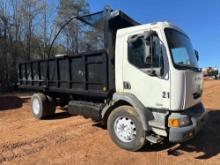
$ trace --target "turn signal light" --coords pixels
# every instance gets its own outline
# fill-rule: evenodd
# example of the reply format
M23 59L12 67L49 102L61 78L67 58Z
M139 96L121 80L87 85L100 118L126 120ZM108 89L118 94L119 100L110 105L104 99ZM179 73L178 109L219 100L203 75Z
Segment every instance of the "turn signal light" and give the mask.
M190 121L189 117L183 117L181 118L170 118L168 121L168 126L171 127L175 127L173 128L186 126L190 125L191 122Z
M169 119L168 122L168 126L171 127L180 127L180 123L179 119Z

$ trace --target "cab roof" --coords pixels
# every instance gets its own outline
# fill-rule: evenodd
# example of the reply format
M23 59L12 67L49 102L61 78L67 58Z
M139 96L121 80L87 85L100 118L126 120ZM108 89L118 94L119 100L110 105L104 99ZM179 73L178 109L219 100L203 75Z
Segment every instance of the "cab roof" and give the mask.
M156 22L140 25L138 25L126 28L120 29L118 30L117 35L118 37L123 36L128 34L137 33L141 31L144 31L150 29L148 30L152 29L151 30L158 28L163 29L167 28L171 28L181 32L185 34L187 34L184 31L175 25L169 22L165 21L163 22Z

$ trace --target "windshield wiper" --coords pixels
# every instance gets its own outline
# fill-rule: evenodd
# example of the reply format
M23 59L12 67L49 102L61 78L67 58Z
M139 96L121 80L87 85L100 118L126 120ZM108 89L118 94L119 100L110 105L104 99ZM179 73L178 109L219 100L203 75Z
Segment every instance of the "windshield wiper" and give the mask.
M194 71L201 72L201 69L200 68L188 65L176 64L175 63L175 67L177 67L179 69L190 69Z

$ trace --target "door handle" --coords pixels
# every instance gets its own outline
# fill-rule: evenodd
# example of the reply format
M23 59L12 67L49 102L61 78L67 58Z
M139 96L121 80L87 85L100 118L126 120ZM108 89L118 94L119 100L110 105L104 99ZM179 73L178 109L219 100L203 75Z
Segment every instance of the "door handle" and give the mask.
M124 89L131 89L131 87L130 82L124 81L123 83Z

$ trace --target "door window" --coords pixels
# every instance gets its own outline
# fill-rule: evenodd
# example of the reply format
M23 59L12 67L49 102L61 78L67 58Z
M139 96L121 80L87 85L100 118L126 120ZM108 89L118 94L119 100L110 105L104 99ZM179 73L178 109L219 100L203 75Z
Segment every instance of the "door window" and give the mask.
M150 42L149 41L144 39L144 37L143 37L131 42L128 42L128 59L130 63L138 68L142 69L145 68L152 68L150 67L156 68L160 68L162 65L162 53L161 49L160 42L159 38L157 36L153 36L152 41L153 39L153 48L151 49L153 50L147 51L147 47L146 42ZM150 53L152 51L152 55L151 57Z
M148 66L145 63L144 59L145 55L145 45L144 40L145 39L141 38L133 42L129 42L128 45L128 58L129 62L138 68L145 68Z

